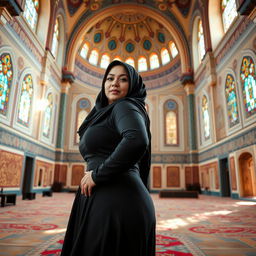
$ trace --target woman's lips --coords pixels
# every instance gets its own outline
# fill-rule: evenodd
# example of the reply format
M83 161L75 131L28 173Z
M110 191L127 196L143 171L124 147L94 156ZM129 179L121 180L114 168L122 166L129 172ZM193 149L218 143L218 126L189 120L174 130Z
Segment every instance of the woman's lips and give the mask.
M117 90L111 90L110 93L115 94L119 94L119 91Z

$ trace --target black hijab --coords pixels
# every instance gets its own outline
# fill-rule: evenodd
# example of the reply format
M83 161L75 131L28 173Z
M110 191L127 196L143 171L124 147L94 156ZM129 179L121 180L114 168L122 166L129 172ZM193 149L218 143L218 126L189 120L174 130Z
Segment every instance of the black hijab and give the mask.
M106 117L112 110L115 105L116 104L121 101L127 101L131 102L138 107L145 120L149 141L149 145L146 151L141 159L139 163L140 173L141 179L147 188L147 182L150 169L151 159L151 142L150 125L150 121L147 113L145 107L146 89L141 77L134 68L130 65L117 60L115 60L110 63L106 70L103 80L101 90L96 99L96 102L94 107L79 128L78 133L81 138L88 127L95 123L102 118ZM129 87L127 95L125 97L113 102L112 104L108 104L108 100L105 94L104 85L108 74L113 67L118 65L123 66L126 70L128 74L129 80Z

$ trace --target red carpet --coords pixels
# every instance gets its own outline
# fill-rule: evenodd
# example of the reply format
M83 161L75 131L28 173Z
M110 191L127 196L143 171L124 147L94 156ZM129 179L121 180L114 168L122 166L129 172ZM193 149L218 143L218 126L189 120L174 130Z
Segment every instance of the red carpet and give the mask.
M172 255L183 256L200 256L204 255L215 256L252 256L256 255L256 202L242 201L225 198L206 196L202 196L198 199L175 199L159 198L157 194L152 195L156 209L157 221L157 229L156 256ZM18 196L17 205L0 208L0 256L21 256L60 255L66 226L74 196L72 193L56 193L51 197L43 197L38 194L36 200L22 200Z

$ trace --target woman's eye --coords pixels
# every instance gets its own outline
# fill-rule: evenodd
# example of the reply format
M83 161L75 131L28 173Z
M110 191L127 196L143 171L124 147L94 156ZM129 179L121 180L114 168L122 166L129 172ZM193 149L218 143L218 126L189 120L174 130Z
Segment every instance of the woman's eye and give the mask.
M106 79L109 81L113 81L113 79L114 78L110 77Z
M122 78L121 80L122 82L126 82L129 81L125 78Z

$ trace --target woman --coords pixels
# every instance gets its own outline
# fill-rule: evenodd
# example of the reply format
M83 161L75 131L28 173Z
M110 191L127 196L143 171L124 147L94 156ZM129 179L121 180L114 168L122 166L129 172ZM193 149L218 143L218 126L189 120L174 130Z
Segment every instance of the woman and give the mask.
M146 186L150 167L150 141L149 120L145 109L144 102L146 95L146 90L141 78L132 66L115 60L108 67L104 76L101 90L96 100L95 106L78 130L80 137L79 149L87 164L87 168L74 202L62 250L61 256L155 256L155 220L154 207Z

